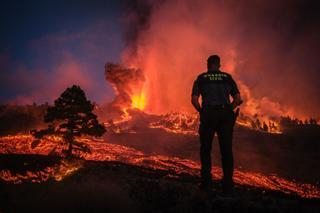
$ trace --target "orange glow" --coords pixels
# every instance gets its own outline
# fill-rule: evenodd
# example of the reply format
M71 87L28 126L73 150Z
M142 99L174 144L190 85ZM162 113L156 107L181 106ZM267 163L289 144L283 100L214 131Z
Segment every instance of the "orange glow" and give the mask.
M199 117L196 113L190 114L192 113L169 113L162 115L158 121L150 123L149 128L159 128L172 133L190 135L198 135ZM282 134L282 130L279 121L275 119L268 119L264 117L259 117L259 124L253 119L249 117L245 116L239 116L236 121L236 125L239 126L251 129L255 131L259 131L266 132L270 134Z
M84 153L82 157L86 160L105 161L117 161L133 165L141 166L149 168L172 171L167 175L189 174L195 176L199 176L200 172L200 163L187 159L158 155L147 155L142 152L135 149L120 145L108 143L104 143L86 138L79 138L80 141L86 142L90 147L93 153ZM292 180L288 180L275 175L265 175L258 173L245 171L235 170L234 179L237 184L246 185L272 190L280 191L284 193L296 195L306 198L320 198L320 188L315 185L298 183ZM47 181L52 178L56 181L61 181L66 177L78 171L83 165L83 161L68 161L62 160L59 164L52 167L48 167L41 171L32 172L28 171L24 174L14 173L8 170L0 170L0 180L11 183L17 184L26 182L39 183ZM12 136L0 137L0 142L3 146L0 147L0 153L12 153L41 154L48 155L60 139L57 137L43 139L41 145L33 149L30 148L31 144L34 139L31 135L14 135ZM221 179L222 173L221 168L213 167L213 179ZM185 120L185 117L178 116L174 119Z
M131 107L135 109L143 110L145 108L146 104L146 100L145 93L143 91L139 94L136 94L131 97L132 102Z
M38 171L28 171L24 174L14 173L7 169L1 170L0 173L0 179L6 182L11 183L18 184L26 182L37 183L39 183L47 181L50 179L52 179L56 181L61 181L66 177L71 175L81 168L83 164L83 161L79 160L62 160L58 163L51 167L47 167L42 170Z
M146 32L142 30L134 44L127 47L123 53L123 63L143 71L145 86L144 90L152 100L148 100L143 110L147 113L161 115L170 112L186 112L191 113L195 111L190 103L190 97L193 83L199 74L207 70L206 63L207 57L212 54L219 54L223 60L221 70L231 74L237 83L244 102L241 106L241 112L253 119L257 115L269 124L270 117L288 116L302 120L310 116L309 109L301 108L303 100L297 100L289 88L284 86L277 81L266 80L281 77L271 75L261 58L257 56L247 54L247 49L238 44L243 43L242 29L238 23L239 20L230 13L214 7L208 8L208 3L198 4L203 10L191 10L184 1L168 1L153 13ZM266 44L270 51L275 45L267 45L268 42L274 43L270 38L251 44L254 50L263 53ZM268 55L281 65L285 63L273 55L276 50L272 50ZM228 31L225 26L233 26L234 30L238 32L240 36L236 36ZM300 79L298 75L285 79L293 84ZM283 65L289 69L283 71L290 73L291 67ZM215 24L208 24L206 20L212 20ZM219 18L221 14L225 15L226 20ZM133 103L139 102L138 94ZM314 110L314 115L318 117L319 112ZM139 85L140 81L130 81ZM281 131L273 129L275 134ZM249 70L243 68L248 65ZM216 13L211 12L216 9Z
M164 115L162 115L160 120L156 122L150 123L150 128L160 128L168 132L179 134L190 135L197 135L198 133L197 129L198 127L199 122L199 118L196 114L182 113L168 113Z

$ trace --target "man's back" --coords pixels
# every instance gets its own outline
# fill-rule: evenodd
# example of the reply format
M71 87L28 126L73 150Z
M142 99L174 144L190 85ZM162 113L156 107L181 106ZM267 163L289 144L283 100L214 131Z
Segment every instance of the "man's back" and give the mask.
M242 103L239 91L237 86L231 75L220 71L220 56L214 55L209 57L207 62L208 72L203 73L198 76L194 83L192 91L192 103L195 108L200 114L200 125L199 129L200 145L201 173L201 184L203 188L208 189L210 188L212 182L211 165L211 155L212 141L216 132L219 140L223 173L223 186L226 193L232 191L233 185L233 164L232 141L233 128L235 120L235 116L233 109ZM202 103L200 106L199 99L200 95L202 98ZM231 95L233 99L230 103L230 95Z
M230 74L223 72L219 70L210 70L207 72L205 72L199 75L194 83L193 89L192 91L192 95L197 96L201 95L202 99L202 107L206 106L221 105L225 104L226 105L231 104L229 96L234 96L239 93L238 87L237 86Z

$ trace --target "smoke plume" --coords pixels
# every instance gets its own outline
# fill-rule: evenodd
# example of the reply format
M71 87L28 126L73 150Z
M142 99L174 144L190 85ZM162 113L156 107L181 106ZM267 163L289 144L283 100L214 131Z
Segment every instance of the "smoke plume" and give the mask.
M211 1L207 0L199 1L186 0L162 1L143 1L130 1L125 22L127 29L126 39L127 43L127 48L123 55L123 62L128 65L141 68L144 72L146 78L145 85L147 103L146 111L154 113L162 113L170 111L192 111L190 100L192 84L197 75L206 70L206 58L212 54L219 54L222 59L222 70L230 73L237 81L245 101L243 112L252 115L256 114L273 116L286 115L298 117L315 116L319 119L320 113L318 109L320 90L318 82L319 75L318 71L317 52L320 46L319 37L320 31L318 30L319 18L313 2L297 0L291 1L256 1L252 0L246 1L219 0Z
M136 88L141 88L142 83L145 81L144 76L141 70L139 69L130 68L126 68L122 66L117 64L107 63L105 66L105 77L107 81L111 84L115 92L115 97L111 104L114 107L119 109L120 110L124 108L129 108L131 105L131 97L136 91L137 93Z

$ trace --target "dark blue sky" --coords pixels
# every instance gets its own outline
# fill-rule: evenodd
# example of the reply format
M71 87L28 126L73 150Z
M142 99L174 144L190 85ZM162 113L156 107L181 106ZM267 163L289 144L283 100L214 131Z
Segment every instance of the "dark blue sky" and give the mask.
M0 103L11 101L21 103L27 103L33 99L37 102L51 101L56 96L60 94L64 88L70 84L79 84L86 89L89 97L94 100L100 102L112 98L113 92L104 79L104 65L107 61L112 62L119 62L121 53L124 47L122 38L120 1L84 0L48 0L44 1L36 0L24 1L6 0L1 2L0 11L1 34L0 45L0 91Z

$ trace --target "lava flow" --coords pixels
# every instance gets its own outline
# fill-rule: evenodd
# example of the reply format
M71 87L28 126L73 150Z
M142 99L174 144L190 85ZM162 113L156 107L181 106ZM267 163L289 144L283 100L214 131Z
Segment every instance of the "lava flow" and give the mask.
M85 160L106 161L117 161L129 164L141 166L149 168L165 170L169 171L172 176L179 174L187 174L195 176L199 176L199 163L186 159L179 158L160 155L147 155L142 152L129 147L96 141L92 139L81 138L82 141L87 143L90 147L92 152L81 155ZM302 184L282 178L276 175L267 176L259 173L247 172L236 170L234 176L235 182L239 184L253 186L271 190L277 190L289 194L293 194L308 198L320 198L320 188L311 184ZM0 177L2 181L14 183L31 182L44 182L51 178L60 181L65 177L77 171L81 166L81 161L77 161L72 163L63 161L62 165L57 164L52 167L47 167L41 171L33 172L27 172L24 174L12 173L7 170L0 171ZM59 138L53 138L41 140L39 145L33 148L32 145L34 138L29 135L14 135L0 138L0 153L11 154L36 154L47 155L57 151L57 143L59 143ZM215 166L213 169L214 179L221 179L221 170Z
M168 132L177 133L175 134L198 135L198 128L200 120L198 115L194 113L195 114L187 113L168 113L159 116L160 118L158 121L150 123L150 128L160 128ZM269 120L261 121L257 119L255 120L241 114L236 122L236 126L239 126L253 130L258 131L264 132L272 134L281 134L282 132L279 120Z

